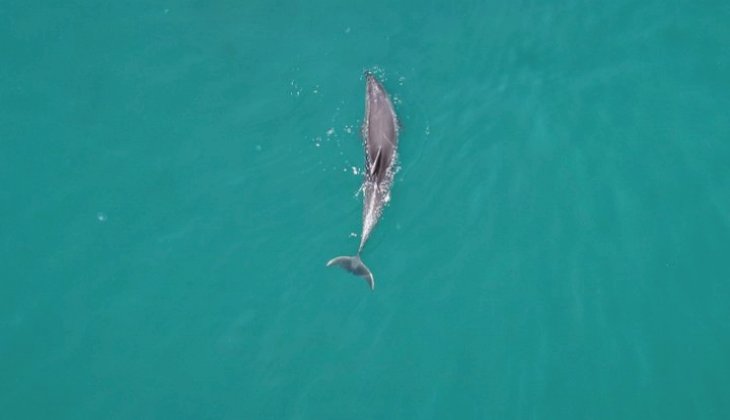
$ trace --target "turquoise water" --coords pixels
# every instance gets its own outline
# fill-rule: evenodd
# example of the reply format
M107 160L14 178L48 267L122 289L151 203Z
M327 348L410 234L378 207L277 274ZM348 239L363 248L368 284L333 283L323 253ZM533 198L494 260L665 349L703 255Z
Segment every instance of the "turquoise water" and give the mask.
M344 2L338 1L0 2L0 217L0 418L299 418L593 418L728 418L730 414L730 174L730 8L726 2L640 1L608 2ZM358 132L364 110L364 69L375 69L395 99L402 124L400 163L390 202L363 255L378 281L374 293L361 280L324 265L328 258L356 251L360 229L362 147Z

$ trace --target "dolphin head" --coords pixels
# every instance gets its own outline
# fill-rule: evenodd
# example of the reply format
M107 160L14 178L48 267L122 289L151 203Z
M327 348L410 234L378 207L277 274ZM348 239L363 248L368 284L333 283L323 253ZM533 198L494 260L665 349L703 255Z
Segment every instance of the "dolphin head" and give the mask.
M373 74L369 71L365 71L366 83L366 97L369 102L376 102L374 103L382 102L388 97L383 87Z

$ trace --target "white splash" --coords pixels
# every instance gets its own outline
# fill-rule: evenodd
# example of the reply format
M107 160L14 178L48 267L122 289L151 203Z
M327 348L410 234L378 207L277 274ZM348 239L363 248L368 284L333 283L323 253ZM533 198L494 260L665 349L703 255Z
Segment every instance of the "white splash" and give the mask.
M290 96L299 97L301 94L303 90L296 82L295 80L291 80L290 85Z
M322 141L322 137L318 136L314 138L313 137L312 141L315 147L319 148L321 145Z

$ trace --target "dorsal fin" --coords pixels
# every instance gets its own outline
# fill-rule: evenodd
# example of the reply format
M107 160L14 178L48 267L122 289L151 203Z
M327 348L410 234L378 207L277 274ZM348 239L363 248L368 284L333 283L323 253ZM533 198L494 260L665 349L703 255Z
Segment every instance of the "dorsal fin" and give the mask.
M380 148L379 148L376 156L375 159L370 168L370 174L371 176L375 174L381 161L381 153L382 149Z

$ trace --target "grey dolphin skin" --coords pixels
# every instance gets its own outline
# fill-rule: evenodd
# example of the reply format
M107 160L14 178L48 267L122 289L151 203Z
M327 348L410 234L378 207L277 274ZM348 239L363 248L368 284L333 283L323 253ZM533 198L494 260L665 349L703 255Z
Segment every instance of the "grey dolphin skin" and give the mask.
M355 256L341 256L328 261L327 266L337 265L348 271L365 279L372 290L375 286L373 274L361 260L360 255L372 231L380 218L383 209L390 197L390 190L394 175L394 166L396 162L398 137L398 123L394 108L387 92L373 74L366 72L366 90L365 113L362 129L366 160L364 184L361 188L364 192L363 223L360 245Z

